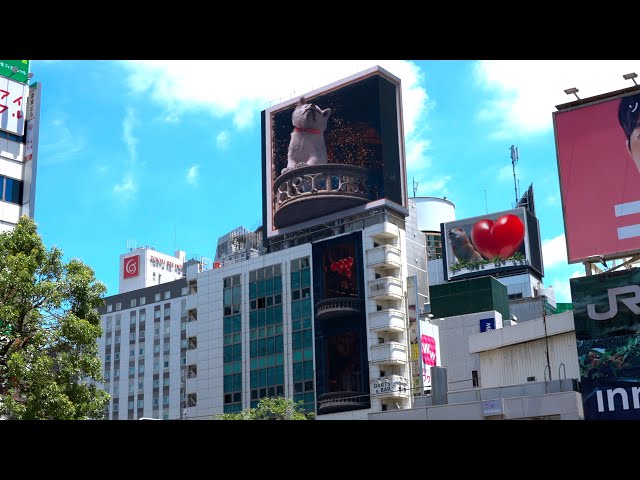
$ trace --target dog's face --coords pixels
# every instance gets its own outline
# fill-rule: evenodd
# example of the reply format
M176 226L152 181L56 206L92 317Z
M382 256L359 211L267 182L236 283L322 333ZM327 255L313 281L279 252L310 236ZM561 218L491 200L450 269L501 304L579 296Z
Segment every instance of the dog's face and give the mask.
M329 108L322 110L316 104L306 103L304 97L301 97L298 102L292 114L292 122L295 127L302 129L310 128L318 130L322 132L326 129L328 119L331 113L331 109Z

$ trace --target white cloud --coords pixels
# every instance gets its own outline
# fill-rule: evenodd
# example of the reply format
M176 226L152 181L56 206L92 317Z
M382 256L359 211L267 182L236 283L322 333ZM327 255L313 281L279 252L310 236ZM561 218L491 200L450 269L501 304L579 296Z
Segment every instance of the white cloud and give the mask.
M126 175L120 183L114 185L113 190L114 195L120 200L124 203L135 199L137 191L137 185L132 175Z
M199 165L196 164L187 169L186 179L187 183L194 185L197 184L197 180L199 175Z
M138 124L136 116L135 110L131 108L127 108L126 115L123 121L123 138L128 149L130 157L131 162L135 163L137 156L137 145L139 141L133 134L133 128Z
M501 167L498 171L497 178L500 181L513 180L513 166L511 165L506 165Z
M478 86L494 96L482 104L478 115L481 120L491 121L497 125L494 136L503 138L509 136L549 132L552 128L552 112L556 110L555 106L575 100L574 95L568 96L563 91L573 86L578 88L580 99L632 86L630 82L623 79L622 74L640 70L640 61L634 60L580 60L524 60L520 61L500 60L488 60L475 63L474 76Z
M572 301L570 286L570 282L568 278L561 279L557 276L555 276L552 282L547 285L550 287L552 286L555 293L556 302L561 303L571 303ZM584 268L583 270L575 270L570 276L570 278L576 278L580 277L585 276Z
M148 94L155 103L178 115L185 112L206 111L217 117L230 116L237 128L249 127L259 119L259 112L270 106L329 84L378 64L401 79L405 136L410 138L420 117L429 109L428 96L421 84L423 74L416 64L402 60L308 60L302 61L176 60L172 61L156 60L139 61L126 61L121 63L129 72L127 79L131 90L139 94Z
M428 169L431 165L431 159L424 153L430 149L431 144L430 140L422 139L417 139L411 143L407 143L406 157L407 169L417 170Z
M551 239L544 240L542 243L542 252L545 268L552 268L552 267L567 263L567 256L565 235L561 234Z
M423 181L425 180L418 179L418 195L428 196L443 197L447 196L449 193L447 186L448 182L451 180L451 176L442 176L435 180ZM412 194L413 193L411 185L408 186Z
M558 195L550 195L546 197L544 202L546 206L555 206L560 205L560 200Z
M46 133L46 138L53 138L56 140L51 143L43 143L40 148L39 156L42 162L48 164L58 164L73 159L73 157L85 150L87 143L85 139L77 129L74 134L67 126L67 122L63 116L58 115L52 122Z
M228 131L221 131L216 137L216 142L217 148L221 150L225 150L229 148L230 142L230 136Z

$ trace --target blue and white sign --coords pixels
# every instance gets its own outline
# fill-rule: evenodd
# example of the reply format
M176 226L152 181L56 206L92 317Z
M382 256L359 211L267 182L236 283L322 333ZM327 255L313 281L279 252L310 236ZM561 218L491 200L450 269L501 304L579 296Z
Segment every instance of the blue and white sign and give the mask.
M486 319L480 319L480 332L483 332L496 329L496 325L495 318L488 318Z
M503 399L496 399L494 400L482 401L483 411L483 416L487 416L504 415L504 410Z

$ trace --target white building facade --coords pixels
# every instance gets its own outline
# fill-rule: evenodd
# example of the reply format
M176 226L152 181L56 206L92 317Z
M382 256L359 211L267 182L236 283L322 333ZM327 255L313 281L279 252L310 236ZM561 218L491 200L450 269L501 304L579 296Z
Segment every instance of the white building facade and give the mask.
M5 68L0 68L0 232L12 230L22 215L34 218L40 111L40 103L42 86L39 82L29 86L26 82L18 81L5 75ZM25 61L0 61L0 67L5 67L5 62L29 62Z

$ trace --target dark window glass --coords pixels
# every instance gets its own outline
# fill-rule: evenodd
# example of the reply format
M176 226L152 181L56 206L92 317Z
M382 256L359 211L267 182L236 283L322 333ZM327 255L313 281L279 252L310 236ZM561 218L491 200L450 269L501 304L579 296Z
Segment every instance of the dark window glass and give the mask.
M22 204L23 187L23 182L15 179L10 178L6 178L4 201L18 204Z

